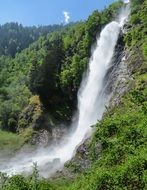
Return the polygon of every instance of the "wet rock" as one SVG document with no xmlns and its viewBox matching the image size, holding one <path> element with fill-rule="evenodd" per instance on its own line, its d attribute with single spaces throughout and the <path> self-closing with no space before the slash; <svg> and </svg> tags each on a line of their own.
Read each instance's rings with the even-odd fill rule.
<svg viewBox="0 0 147 190">
<path fill-rule="evenodd" d="M 62 139 L 67 133 L 67 128 L 62 126 L 63 127 L 56 127 L 52 128 L 49 130 L 47 130 L 43 129 L 35 132 L 32 137 L 30 141 L 31 144 L 34 145 L 45 147 L 49 145 L 55 144 L 53 145 L 58 145 Z"/>
<path fill-rule="evenodd" d="M 60 158 L 56 158 L 54 159 L 53 160 L 53 164 L 60 164 Z"/>
<path fill-rule="evenodd" d="M 32 145 L 47 146 L 50 141 L 52 140 L 52 136 L 50 132 L 46 130 L 42 130 L 35 132 L 33 135 L 32 140 L 31 138 L 30 142 Z"/>
<path fill-rule="evenodd" d="M 77 148 L 75 156 L 70 160 L 71 161 L 66 162 L 64 167 L 61 171 L 57 171 L 52 177 L 54 179 L 56 179 L 62 177 L 67 177 L 72 179 L 76 177 L 80 173 L 85 171 L 89 168 L 90 168 L 92 164 L 91 153 L 91 142 L 92 138 L 88 138 Z M 100 158 L 101 154 L 102 146 L 100 142 L 97 142 L 92 149 L 93 153 L 95 154 L 95 158 L 98 159 Z"/>
</svg>

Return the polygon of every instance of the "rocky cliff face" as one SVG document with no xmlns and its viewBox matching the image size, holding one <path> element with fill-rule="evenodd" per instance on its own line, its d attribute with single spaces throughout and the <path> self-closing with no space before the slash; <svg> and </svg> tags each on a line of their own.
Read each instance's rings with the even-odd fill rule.
<svg viewBox="0 0 147 190">
<path fill-rule="evenodd" d="M 30 141 L 31 144 L 34 145 L 43 147 L 47 147 L 49 145 L 58 145 L 62 139 L 67 133 L 68 130 L 67 127 L 63 126 L 57 126 L 55 127 L 54 127 L 49 130 L 44 129 L 34 132 L 34 133 L 31 140 Z"/>
</svg>

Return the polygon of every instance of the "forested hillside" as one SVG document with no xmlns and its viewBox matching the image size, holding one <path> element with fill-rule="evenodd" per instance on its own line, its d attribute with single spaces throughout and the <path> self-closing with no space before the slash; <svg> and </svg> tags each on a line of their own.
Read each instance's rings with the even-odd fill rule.
<svg viewBox="0 0 147 190">
<path fill-rule="evenodd" d="M 86 22 L 81 22 L 65 28 L 61 31 L 56 31 L 45 36 L 41 36 L 38 41 L 35 42 L 13 58 L 4 55 L 0 57 L 0 66 L 1 70 L 0 79 L 0 90 L 1 94 L 0 101 L 1 106 L 0 109 L 0 128 L 4 130 L 15 132 L 19 130 L 19 128 L 25 128 L 34 126 L 34 128 L 41 128 L 43 124 L 47 120 L 45 112 L 52 115 L 57 120 L 62 119 L 63 120 L 70 121 L 72 113 L 76 106 L 77 91 L 82 78 L 83 72 L 87 66 L 89 57 L 90 57 L 91 46 L 95 41 L 96 35 L 104 25 L 114 18 L 117 13 L 117 9 L 121 3 L 115 3 L 107 9 L 101 12 L 96 11 L 90 16 Z M 30 99 L 33 99 L 33 104 Z"/>
<path fill-rule="evenodd" d="M 63 172 L 51 179 L 40 179 L 36 164 L 34 168 L 32 175 L 26 177 L 19 175 L 8 177 L 4 174 L 0 174 L 1 189 L 4 190 L 61 190 L 138 190 L 147 190 L 147 80 L 147 0 L 132 0 L 130 17 L 124 28 L 125 33 L 119 38 L 118 45 L 126 56 L 125 62 L 129 73 L 129 78 L 126 83 L 127 89 L 123 95 L 122 93 L 116 104 L 112 99 L 102 120 L 97 123 L 94 127 L 95 131 L 91 139 L 83 145 L 83 149 L 79 150 L 71 162 L 67 163 Z M 93 14 L 89 16 L 88 20 L 68 26 L 59 31 L 55 27 L 55 31 L 40 37 L 36 42 L 34 37 L 21 48 L 22 52 L 13 55 L 20 50 L 18 48 L 14 53 L 2 51 L 0 61 L 0 150 L 7 149 L 17 150 L 31 138 L 33 131 L 38 131 L 45 128 L 47 130 L 52 127 L 51 120 L 57 122 L 63 121 L 70 122 L 77 103 L 77 93 L 83 74 L 87 67 L 91 53 L 91 47 L 94 43 L 102 28 L 116 16 L 120 7 L 122 6 L 122 2 L 117 2 L 100 12 L 96 10 Z M 91 166 L 83 168 L 80 164 L 82 159 Z M 35 41 L 27 49 L 23 49 L 32 42 Z M 96 149 L 100 146 L 100 151 Z M 14 133 L 7 133 L 8 131 Z"/>
<path fill-rule="evenodd" d="M 8 56 L 15 57 L 15 54 L 21 52 L 21 50 L 25 49 L 26 48 L 32 43 L 38 39 L 39 37 L 44 35 L 44 36 L 51 32 L 60 30 L 65 26 L 61 25 L 43 26 L 35 27 L 37 26 L 29 27 L 24 27 L 20 24 L 16 23 L 11 22 L 13 23 L 7 23 L 3 25 L 0 25 L 0 55 L 4 55 Z"/>
</svg>

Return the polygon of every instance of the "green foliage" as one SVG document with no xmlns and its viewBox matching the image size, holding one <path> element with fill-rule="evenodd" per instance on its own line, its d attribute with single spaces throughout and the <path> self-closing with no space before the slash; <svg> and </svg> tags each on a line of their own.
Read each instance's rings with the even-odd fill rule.
<svg viewBox="0 0 147 190">
<path fill-rule="evenodd" d="M 15 175 L 11 177 L 10 177 L 3 173 L 0 173 L 0 189 L 3 190 L 55 190 L 57 189 L 56 185 L 53 184 L 52 181 L 44 180 L 46 179 L 39 180 L 39 173 L 36 162 L 35 164 L 34 162 L 33 166 L 33 170 L 32 174 L 27 177 L 25 177 L 21 175 Z"/>
<path fill-rule="evenodd" d="M 146 36 L 147 20 L 147 16 L 146 18 L 147 12 L 147 4 L 146 0 L 133 0 L 132 3 L 132 12 L 130 21 L 130 25 L 132 26 L 129 31 L 129 32 L 126 33 L 125 38 L 125 43 L 126 43 L 128 47 L 138 46 L 142 46 L 143 53 L 145 60 L 147 57 L 147 52 L 146 54 L 147 48 L 147 40 Z"/>
<path fill-rule="evenodd" d="M 16 23 L 7 23 L 3 25 L 0 25 L 0 55 L 6 55 L 10 56 L 15 57 L 16 53 L 20 52 L 24 49 L 26 48 L 32 43 L 37 40 L 40 36 L 44 35 L 48 35 L 47 34 L 57 30 L 60 30 L 64 27 L 61 25 L 46 26 L 34 27 L 36 26 L 30 27 L 24 27 L 20 24 Z"/>
<path fill-rule="evenodd" d="M 102 16 L 100 12 L 96 11 L 94 11 L 94 13 L 89 17 L 87 21 L 86 30 L 88 31 L 88 35 L 93 39 L 95 39 L 97 32 L 101 30 L 101 18 Z"/>
<path fill-rule="evenodd" d="M 16 151 L 20 149 L 31 137 L 33 133 L 32 129 L 30 128 L 23 130 L 23 133 L 19 134 L 19 135 L 9 132 L 0 131 L 0 151 L 2 155 L 3 152 L 3 154 L 7 153 L 5 154 L 12 154 Z"/>
<path fill-rule="evenodd" d="M 142 48 L 143 46 L 143 54 L 146 60 L 147 60 L 147 37 L 144 42 Z"/>
<path fill-rule="evenodd" d="M 21 113 L 19 116 L 18 123 L 18 127 L 17 129 L 20 133 L 21 129 L 22 131 L 26 128 L 32 127 L 35 131 L 36 130 L 40 129 L 43 124 L 44 120 L 43 111 L 43 107 L 38 96 L 32 96 L 30 99 L 29 104 Z"/>
</svg>

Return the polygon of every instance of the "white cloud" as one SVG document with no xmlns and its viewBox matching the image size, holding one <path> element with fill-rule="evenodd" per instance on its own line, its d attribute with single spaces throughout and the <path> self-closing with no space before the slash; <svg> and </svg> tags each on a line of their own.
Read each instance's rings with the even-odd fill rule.
<svg viewBox="0 0 147 190">
<path fill-rule="evenodd" d="M 129 0 L 124 0 L 124 3 L 129 3 L 131 1 Z"/>
<path fill-rule="evenodd" d="M 70 15 L 69 12 L 65 11 L 63 11 L 64 19 L 65 24 L 68 24 L 70 19 Z"/>
</svg>

